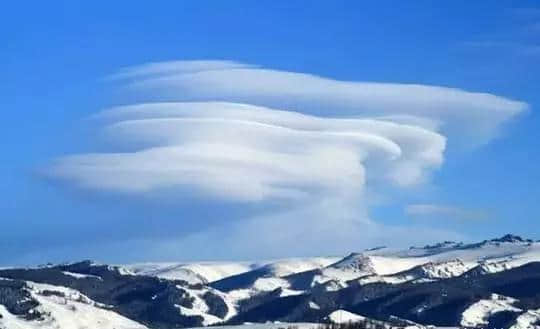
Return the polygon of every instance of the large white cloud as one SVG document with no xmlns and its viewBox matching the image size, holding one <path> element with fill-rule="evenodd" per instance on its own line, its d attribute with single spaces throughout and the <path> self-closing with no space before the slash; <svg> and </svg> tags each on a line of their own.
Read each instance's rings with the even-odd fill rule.
<svg viewBox="0 0 540 329">
<path fill-rule="evenodd" d="M 114 147 L 129 145 L 129 153 L 122 147 L 107 153 L 73 155 L 57 159 L 48 170 L 48 174 L 86 188 L 139 194 L 178 189 L 194 189 L 198 196 L 243 201 L 259 201 L 267 199 L 293 199 L 329 195 L 361 195 L 366 184 L 387 184 L 391 186 L 408 186 L 424 182 L 430 171 L 443 163 L 447 138 L 465 137 L 472 144 L 484 142 L 493 136 L 502 124 L 526 109 L 527 104 L 494 95 L 433 86 L 341 81 L 300 73 L 271 70 L 232 61 L 176 61 L 147 64 L 126 68 L 112 76 L 113 80 L 124 81 L 155 98 L 158 102 L 136 104 L 109 109 L 94 116 L 103 127 L 104 134 Z M 169 99 L 184 100 L 175 102 L 162 102 Z"/>
<path fill-rule="evenodd" d="M 126 82 L 144 96 L 145 102 L 108 109 L 93 116 L 109 146 L 108 152 L 78 154 L 56 158 L 45 171 L 47 175 L 84 189 L 139 196 L 167 194 L 167 198 L 183 199 L 190 197 L 231 202 L 247 202 L 274 205 L 279 201 L 279 214 L 253 218 L 249 221 L 201 232 L 195 235 L 194 245 L 217 234 L 237 237 L 230 244 L 244 245 L 257 230 L 278 230 L 289 223 L 285 240 L 303 233 L 309 220 L 313 246 L 319 241 L 347 241 L 348 246 L 361 237 L 376 236 L 379 241 L 386 232 L 404 232 L 409 230 L 377 225 L 367 215 L 365 194 L 374 186 L 379 191 L 404 188 L 424 183 L 432 171 L 443 165 L 447 141 L 458 139 L 477 146 L 493 138 L 502 125 L 526 109 L 528 104 L 494 95 L 433 86 L 341 81 L 323 78 L 308 74 L 270 70 L 228 61 L 178 61 L 151 64 L 125 69 L 111 77 L 117 81 Z M 410 207 L 409 212 L 441 210 L 440 208 Z M 263 245 L 275 243 L 277 237 L 270 234 L 267 240 Z M 182 245 L 192 241 L 188 238 L 178 242 Z"/>
</svg>

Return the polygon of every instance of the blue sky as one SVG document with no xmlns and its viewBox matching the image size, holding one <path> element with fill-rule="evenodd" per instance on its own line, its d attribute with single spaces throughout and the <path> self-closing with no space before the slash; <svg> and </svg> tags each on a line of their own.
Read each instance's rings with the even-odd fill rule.
<svg viewBox="0 0 540 329">
<path fill-rule="evenodd" d="M 483 239 L 510 232 L 540 240 L 538 220 L 540 139 L 538 107 L 540 103 L 540 8 L 536 1 L 454 1 L 446 3 L 385 1 L 369 4 L 352 1 L 231 1 L 174 1 L 151 5 L 145 2 L 59 2 L 28 5 L 9 4 L 0 19 L 1 62 L 0 103 L 2 114 L 3 159 L 0 163 L 2 227 L 0 264 L 21 264 L 89 258 L 106 261 L 234 259 L 332 253 L 364 248 L 373 243 L 393 245 L 421 244 L 442 238 Z M 471 92 L 486 93 L 525 104 L 527 109 L 502 121 L 486 138 L 479 138 L 473 133 L 496 118 L 488 104 L 481 119 L 465 106 L 449 109 L 461 115 L 459 122 L 448 112 L 450 130 L 441 132 L 447 142 L 441 165 L 430 169 L 421 183 L 404 188 L 366 182 L 361 197 L 343 207 L 341 199 L 320 203 L 325 209 L 303 208 L 294 201 L 222 197 L 200 191 L 201 181 L 169 186 L 159 193 L 121 193 L 103 188 L 81 188 L 76 178 L 50 175 L 50 163 L 71 154 L 112 152 L 111 142 L 100 139 L 100 126 L 87 118 L 108 107 L 151 101 L 182 101 L 182 90 L 172 98 L 159 89 L 131 90 L 127 82 L 109 77 L 129 66 L 139 70 L 147 62 L 227 60 L 279 71 L 304 73 L 339 81 L 355 81 L 449 87 Z M 330 232 L 349 226 L 331 218 L 337 209 L 352 217 L 365 218 L 358 224 L 371 227 L 356 240 Z M 293 100 L 290 108 L 279 108 L 326 117 L 340 117 L 356 113 L 312 110 L 314 101 Z M 249 102 L 271 108 L 275 104 L 249 94 Z M 306 247 L 292 250 L 288 244 L 304 238 Z M 391 102 L 399 110 L 402 94 L 397 92 Z M 128 142 L 114 152 L 129 150 L 137 146 Z M 244 101 L 243 97 L 224 97 L 223 101 Z M 473 101 L 456 95 L 458 105 Z M 305 180 L 301 184 L 319 187 L 319 182 Z M 304 228 L 311 225 L 317 227 L 317 234 Z M 225 187 L 244 186 L 225 181 Z M 328 231 L 328 241 L 318 235 Z M 322 169 L 315 168 L 314 181 Z M 279 234 L 282 230 L 296 233 L 289 235 Z M 220 236 L 232 237 L 222 242 Z M 314 223 L 305 218 L 317 217 Z"/>
</svg>

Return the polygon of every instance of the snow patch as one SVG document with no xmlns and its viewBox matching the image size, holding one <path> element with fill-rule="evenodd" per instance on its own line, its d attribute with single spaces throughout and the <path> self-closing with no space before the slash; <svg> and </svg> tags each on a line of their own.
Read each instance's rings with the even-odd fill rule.
<svg viewBox="0 0 540 329">
<path fill-rule="evenodd" d="M 496 313 L 506 311 L 517 312 L 521 312 L 522 310 L 512 305 L 518 301 L 516 299 L 496 294 L 492 294 L 489 299 L 483 299 L 469 306 L 462 314 L 461 325 L 465 327 L 479 327 L 487 325 L 489 317 Z"/>
<path fill-rule="evenodd" d="M 91 328 L 108 329 L 149 329 L 138 323 L 109 310 L 103 309 L 104 305 L 95 302 L 84 295 L 74 290 L 63 287 L 28 282 L 30 292 L 33 298 L 37 300 L 40 305 L 35 309 L 43 315 L 41 319 L 35 320 L 25 320 L 14 315 L 8 312 L 4 306 L 0 304 L 0 328 L 5 329 L 87 329 Z M 55 294 L 43 293 L 46 291 L 51 292 L 55 292 Z"/>
<path fill-rule="evenodd" d="M 366 318 L 360 315 L 343 310 L 336 310 L 327 316 L 328 320 L 332 322 L 337 324 L 353 322 L 359 322 L 364 321 L 367 319 Z"/>
<path fill-rule="evenodd" d="M 63 271 L 62 273 L 69 276 L 79 279 L 88 278 L 94 278 L 102 281 L 102 278 L 98 276 L 95 275 L 83 274 L 73 272 Z"/>
<path fill-rule="evenodd" d="M 536 328 L 534 329 L 540 328 L 540 309 L 536 309 L 538 310 L 530 310 L 518 316 L 517 320 L 516 318 L 516 323 L 509 328 L 510 329 L 529 329 Z"/>
</svg>

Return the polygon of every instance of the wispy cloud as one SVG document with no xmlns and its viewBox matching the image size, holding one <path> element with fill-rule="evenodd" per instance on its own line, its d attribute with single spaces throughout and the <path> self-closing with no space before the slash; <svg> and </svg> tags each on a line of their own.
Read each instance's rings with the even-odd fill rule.
<svg viewBox="0 0 540 329">
<path fill-rule="evenodd" d="M 516 56 L 532 57 L 535 58 L 540 55 L 540 44 L 538 38 L 540 35 L 540 10 L 537 8 L 515 8 L 509 12 L 510 16 L 506 18 L 508 26 L 504 31 L 489 36 L 485 36 L 476 40 L 463 41 L 462 45 L 466 48 L 481 51 L 491 51 L 490 56 L 495 51 Z"/>
<path fill-rule="evenodd" d="M 523 7 L 521 8 L 514 8 L 511 12 L 511 13 L 515 18 L 528 20 L 535 19 L 540 19 L 540 8 Z"/>
<path fill-rule="evenodd" d="M 181 238 L 164 240 L 149 246 L 149 250 L 174 254 L 174 251 L 193 247 L 200 252 L 202 256 L 211 259 L 217 257 L 227 259 L 231 253 L 245 259 L 272 258 L 287 256 L 309 255 L 314 256 L 323 254 L 330 255 L 339 255 L 379 245 L 398 247 L 407 247 L 413 245 L 448 240 L 465 241 L 470 239 L 462 234 L 446 230 L 434 228 L 419 224 L 395 225 L 388 225 L 369 219 L 361 208 L 351 208 L 351 204 L 334 199 L 329 200 L 291 211 L 279 212 L 232 223 L 227 226 L 216 227 Z M 220 241 L 219 245 L 209 245 L 207 241 Z"/>
<path fill-rule="evenodd" d="M 194 60 L 190 61 L 178 61 L 156 62 L 147 63 L 142 65 L 122 68 L 118 72 L 107 77 L 108 79 L 113 80 L 136 78 L 146 77 L 147 78 L 155 78 L 162 75 L 195 73 L 203 71 L 222 70 L 228 69 L 249 68 L 254 68 L 255 66 L 232 61 L 222 60 Z"/>
<path fill-rule="evenodd" d="M 475 209 L 471 209 L 454 206 L 438 204 L 412 204 L 405 207 L 405 214 L 413 218 L 447 219 L 454 220 L 483 220 L 488 218 L 489 214 L 487 211 Z"/>
</svg>

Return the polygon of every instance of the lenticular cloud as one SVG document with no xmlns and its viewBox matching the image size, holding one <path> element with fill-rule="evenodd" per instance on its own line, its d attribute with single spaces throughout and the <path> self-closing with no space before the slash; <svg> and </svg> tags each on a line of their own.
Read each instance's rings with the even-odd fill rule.
<svg viewBox="0 0 540 329">
<path fill-rule="evenodd" d="M 112 77 L 147 97 L 144 103 L 108 109 L 94 116 L 105 135 L 117 149 L 109 152 L 66 156 L 56 159 L 47 170 L 48 175 L 71 183 L 81 188 L 131 194 L 159 193 L 164 190 L 185 189 L 196 192 L 199 197 L 240 202 L 271 200 L 311 200 L 331 197 L 349 199 L 361 198 L 365 188 L 371 184 L 400 188 L 425 182 L 431 171 L 443 163 L 447 137 L 451 139 L 458 132 L 473 144 L 483 143 L 493 137 L 502 124 L 526 109 L 526 104 L 497 96 L 431 86 L 339 81 L 306 74 L 271 70 L 229 61 L 180 61 L 148 64 L 123 70 Z"/>
<path fill-rule="evenodd" d="M 293 199 L 327 194 L 348 196 L 362 191 L 371 165 L 374 173 L 378 172 L 374 178 L 396 185 L 414 184 L 421 180 L 425 172 L 442 164 L 445 138 L 435 132 L 416 126 L 377 119 L 342 119 L 324 118 L 243 104 L 216 102 L 197 102 L 193 103 L 164 103 L 142 104 L 110 109 L 97 116 L 103 123 L 106 136 L 115 142 L 135 147 L 136 151 L 125 153 L 108 153 L 75 155 L 58 159 L 51 169 L 53 175 L 72 181 L 83 188 L 111 190 L 129 193 L 144 193 L 177 187 L 190 187 L 209 197 L 243 201 L 271 199 Z"/>
</svg>

